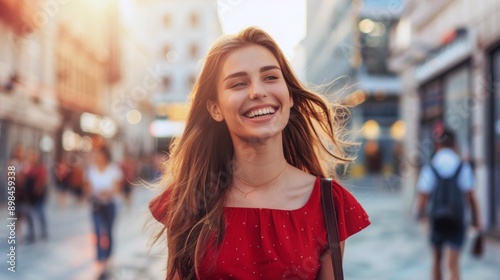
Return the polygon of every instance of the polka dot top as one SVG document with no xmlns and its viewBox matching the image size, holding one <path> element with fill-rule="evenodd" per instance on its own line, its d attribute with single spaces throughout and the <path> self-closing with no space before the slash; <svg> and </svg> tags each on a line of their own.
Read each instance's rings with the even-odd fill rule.
<svg viewBox="0 0 500 280">
<path fill-rule="evenodd" d="M 316 279 L 320 266 L 320 257 L 328 247 L 326 230 L 321 202 L 320 177 L 317 177 L 313 190 L 305 205 L 295 210 L 287 210 L 256 208 L 224 207 L 226 227 L 224 238 L 217 252 L 208 251 L 201 264 L 200 271 L 200 279 Z M 337 216 L 340 242 L 368 226 L 370 222 L 366 213 L 362 207 L 349 191 L 334 181 L 332 185 L 332 192 L 334 199 Z M 162 213 L 152 213 L 158 219 Z"/>
</svg>

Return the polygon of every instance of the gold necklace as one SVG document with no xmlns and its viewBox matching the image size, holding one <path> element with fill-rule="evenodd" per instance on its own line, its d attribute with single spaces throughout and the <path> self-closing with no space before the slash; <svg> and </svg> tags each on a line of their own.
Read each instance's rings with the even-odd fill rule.
<svg viewBox="0 0 500 280">
<path fill-rule="evenodd" d="M 251 191 L 247 192 L 245 192 L 243 191 L 234 184 L 235 188 L 244 195 L 242 196 L 245 197 L 249 194 L 254 191 L 258 188 L 271 182 L 277 179 L 284 171 L 288 164 L 287 161 L 281 170 L 276 176 L 269 180 L 265 182 L 258 185 L 253 185 L 247 182 L 241 178 L 235 173 L 233 171 L 234 176 L 240 181 L 246 185 L 253 188 Z"/>
</svg>

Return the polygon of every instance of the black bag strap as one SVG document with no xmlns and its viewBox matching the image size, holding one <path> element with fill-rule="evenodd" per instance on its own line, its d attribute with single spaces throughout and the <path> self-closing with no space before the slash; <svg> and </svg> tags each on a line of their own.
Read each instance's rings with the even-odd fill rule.
<svg viewBox="0 0 500 280">
<path fill-rule="evenodd" d="M 335 280 L 343 280 L 344 278 L 343 274 L 342 259 L 341 249 L 339 239 L 337 216 L 336 214 L 332 192 L 332 178 L 323 178 L 321 181 L 321 193 L 323 209 L 327 231 L 329 248 L 331 259 Z"/>
<path fill-rule="evenodd" d="M 460 173 L 461 169 L 463 165 L 463 162 L 460 162 L 460 163 L 456 170 L 454 176 L 453 174 L 453 178 L 454 180 L 458 179 L 458 177 Z"/>
<path fill-rule="evenodd" d="M 442 179 L 441 178 L 441 177 L 434 166 L 431 164 L 429 164 L 430 167 L 433 173 L 436 178 L 436 180 Z"/>
<path fill-rule="evenodd" d="M 463 162 L 461 161 L 454 174 L 454 175 L 449 178 L 454 180 L 458 178 L 460 172 L 463 165 Z M 431 164 L 429 165 L 432 171 L 436 177 L 437 180 L 442 179 L 441 177 L 434 166 Z"/>
</svg>

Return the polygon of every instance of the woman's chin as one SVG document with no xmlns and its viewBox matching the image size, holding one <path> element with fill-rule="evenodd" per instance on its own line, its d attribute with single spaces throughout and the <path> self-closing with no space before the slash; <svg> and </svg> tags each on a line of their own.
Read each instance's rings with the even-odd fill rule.
<svg viewBox="0 0 500 280">
<path fill-rule="evenodd" d="M 279 139 L 281 142 L 281 134 L 282 130 L 274 129 L 259 129 L 259 131 L 258 132 L 250 133 L 246 135 L 239 137 L 237 138 L 239 138 L 245 142 L 252 143 L 264 143 L 273 139 Z"/>
</svg>

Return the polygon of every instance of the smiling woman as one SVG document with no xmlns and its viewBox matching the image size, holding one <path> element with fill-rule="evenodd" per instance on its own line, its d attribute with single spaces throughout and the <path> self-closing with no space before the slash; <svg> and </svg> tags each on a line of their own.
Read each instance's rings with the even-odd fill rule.
<svg viewBox="0 0 500 280">
<path fill-rule="evenodd" d="M 225 121 L 232 139 L 233 145 L 239 146 L 251 139 L 265 140 L 274 135 L 278 135 L 285 127 L 289 119 L 290 109 L 293 104 L 293 99 L 289 92 L 277 60 L 269 50 L 264 47 L 256 45 L 252 45 L 236 50 L 227 56 L 221 70 L 218 85 L 217 97 L 213 100 L 208 100 L 208 109 L 214 119 L 219 122 Z"/>
<path fill-rule="evenodd" d="M 167 188 L 149 204 L 153 216 L 165 226 L 157 237 L 166 235 L 168 248 L 167 279 L 278 279 L 292 277 L 303 279 L 334 279 L 328 250 L 326 224 L 321 206 L 320 178 L 335 174 L 325 169 L 326 164 L 333 171 L 338 164 L 345 164 L 353 160 L 343 151 L 350 144 L 342 139 L 342 125 L 332 113 L 331 105 L 319 95 L 306 89 L 297 79 L 280 49 L 269 35 L 257 28 L 247 28 L 238 34 L 221 38 L 211 49 L 192 95 L 192 103 L 184 132 L 173 144 L 161 185 Z M 339 234 L 342 249 L 346 238 L 369 225 L 368 216 L 352 195 L 335 181 L 331 185 L 336 208 Z"/>
</svg>

